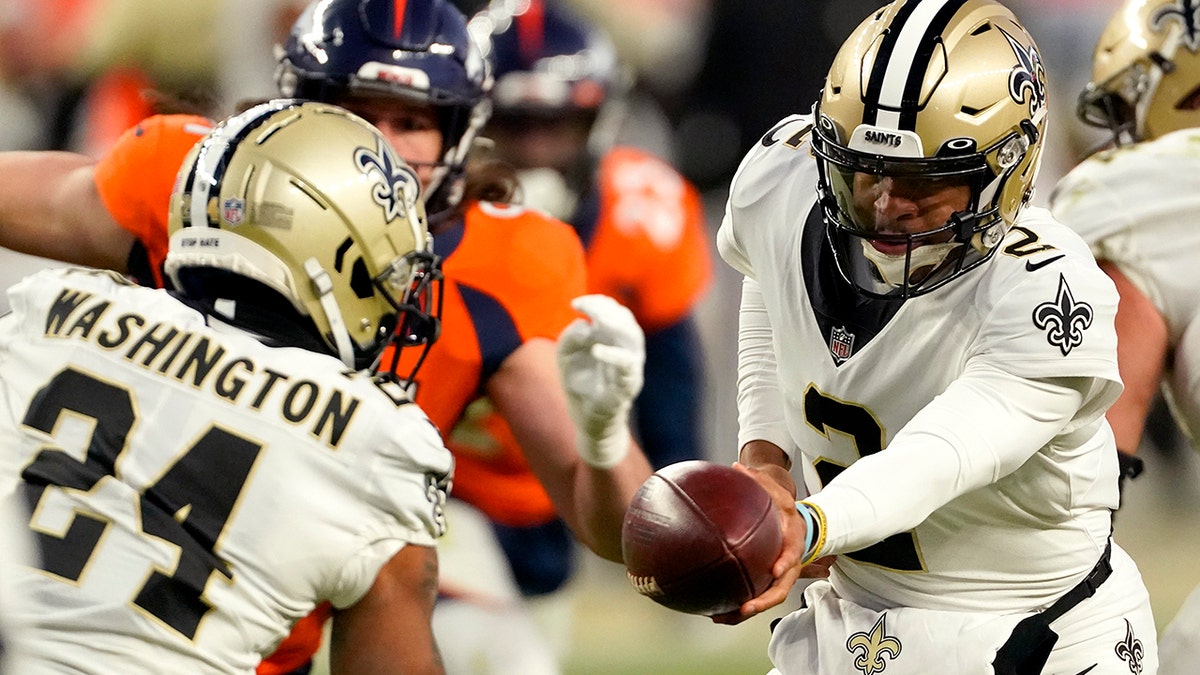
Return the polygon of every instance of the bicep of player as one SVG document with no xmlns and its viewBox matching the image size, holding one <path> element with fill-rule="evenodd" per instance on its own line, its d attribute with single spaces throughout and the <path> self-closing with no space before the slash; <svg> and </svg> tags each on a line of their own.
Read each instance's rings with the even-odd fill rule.
<svg viewBox="0 0 1200 675">
<path fill-rule="evenodd" d="M 368 592 L 353 606 L 334 612 L 330 648 L 330 670 L 333 675 L 348 673 L 411 674 L 437 675 L 444 671 L 432 631 L 431 621 L 437 586 L 437 555 L 435 547 L 405 545 L 381 568 Z"/>
<path fill-rule="evenodd" d="M 1114 263 L 1102 262 L 1101 267 L 1115 283 L 1120 297 L 1116 316 L 1118 368 L 1125 389 L 1106 414 L 1116 438 L 1118 448 L 1128 453 L 1135 453 L 1140 442 L 1151 405 L 1159 390 L 1168 357 L 1169 330 L 1164 318 L 1147 295 L 1135 286 Z"/>
<path fill-rule="evenodd" d="M 1015 376 L 991 366 L 976 365 L 927 405 L 901 429 L 883 451 L 863 456 L 826 484 L 810 501 L 825 510 L 829 523 L 826 553 L 854 551 L 893 534 L 916 527 L 938 508 L 957 497 L 995 482 L 1017 469 L 1072 423 L 1092 386 L 1092 378 L 1058 378 L 1051 380 L 1033 380 Z"/>
<path fill-rule="evenodd" d="M 63 152 L 0 152 L 0 173 L 6 177 L 0 184 L 0 245 L 21 252 L 71 263 L 124 271 L 133 239 L 111 217 L 97 193 L 94 181 L 94 160 L 82 155 Z"/>
</svg>

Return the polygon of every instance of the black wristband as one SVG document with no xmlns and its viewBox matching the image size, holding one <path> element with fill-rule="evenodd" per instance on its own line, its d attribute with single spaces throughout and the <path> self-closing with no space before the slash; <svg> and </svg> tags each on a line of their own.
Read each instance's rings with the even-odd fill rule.
<svg viewBox="0 0 1200 675">
<path fill-rule="evenodd" d="M 1119 473 L 1120 479 L 1135 479 L 1144 471 L 1144 464 L 1143 460 L 1133 454 L 1118 450 Z"/>
</svg>

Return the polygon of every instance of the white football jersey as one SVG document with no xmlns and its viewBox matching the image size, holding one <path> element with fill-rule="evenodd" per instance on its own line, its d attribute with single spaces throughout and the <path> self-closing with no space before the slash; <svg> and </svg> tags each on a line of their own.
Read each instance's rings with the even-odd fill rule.
<svg viewBox="0 0 1200 675">
<path fill-rule="evenodd" d="M 39 569 L 27 568 L 17 582 L 32 602 L 23 613 L 38 619 L 30 644 L 36 663 L 24 673 L 247 673 L 321 600 L 343 608 L 354 604 L 369 590 L 381 566 L 405 545 L 432 546 L 443 530 L 445 491 L 453 462 L 434 427 L 416 405 L 364 375 L 351 372 L 335 357 L 295 348 L 272 348 L 228 326 L 208 326 L 203 315 L 164 292 L 132 286 L 110 273 L 75 269 L 46 271 L 22 281 L 9 292 L 13 313 L 0 320 L 0 445 L 10 451 L 0 459 L 0 475 L 20 474 L 15 494 L 30 506 L 29 527 L 43 556 Z"/>
<path fill-rule="evenodd" d="M 841 594 L 867 606 L 906 606 L 971 611 L 1023 611 L 1056 600 L 1089 572 L 1104 549 L 1118 497 L 1116 453 L 1103 413 L 1120 393 L 1114 321 L 1118 295 L 1081 240 L 1042 209 L 1026 208 L 991 260 L 935 291 L 904 301 L 871 300 L 854 292 L 834 269 L 817 198 L 817 168 L 808 141 L 809 115 L 782 120 L 745 158 L 734 179 L 717 243 L 722 256 L 761 290 L 761 305 L 770 324 L 769 359 L 776 374 L 739 371 L 739 416 L 769 429 L 772 415 L 789 437 L 784 449 L 803 453 L 794 463 L 828 521 L 823 552 L 840 554 L 832 579 Z M 1048 382 L 1080 393 L 1063 414 L 1023 409 L 1025 393 L 1054 388 Z M 747 338 L 744 298 L 742 340 Z"/>
<path fill-rule="evenodd" d="M 1200 438 L 1200 306 L 1195 289 L 1200 288 L 1200 268 L 1195 255 L 1200 249 L 1200 187 L 1196 178 L 1200 173 L 1200 129 L 1185 129 L 1145 142 L 1099 153 L 1083 161 L 1057 184 L 1050 207 L 1056 218 L 1079 233 L 1091 246 L 1097 258 L 1113 262 L 1154 304 L 1167 324 L 1173 356 L 1167 380 L 1176 419 L 1193 441 Z"/>
</svg>

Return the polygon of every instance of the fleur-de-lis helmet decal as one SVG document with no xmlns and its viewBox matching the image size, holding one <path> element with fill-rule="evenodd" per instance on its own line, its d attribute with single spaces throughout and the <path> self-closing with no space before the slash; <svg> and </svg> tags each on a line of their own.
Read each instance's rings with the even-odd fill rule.
<svg viewBox="0 0 1200 675">
<path fill-rule="evenodd" d="M 375 202 L 383 208 L 386 220 L 390 223 L 400 218 L 416 219 L 416 205 L 420 190 L 419 181 L 414 172 L 404 163 L 397 158 L 392 148 L 381 137 L 373 149 L 359 147 L 354 154 L 354 162 L 364 173 L 378 181 L 372 192 Z"/>
<path fill-rule="evenodd" d="M 1001 29 L 1003 35 L 1015 54 L 1017 61 L 1009 76 L 1009 92 L 1013 99 L 1019 103 L 1029 103 L 1031 117 L 1043 114 L 1046 107 L 1047 98 L 1045 70 L 1039 52 L 1034 44 L 1023 45 L 1007 32 Z"/>
</svg>

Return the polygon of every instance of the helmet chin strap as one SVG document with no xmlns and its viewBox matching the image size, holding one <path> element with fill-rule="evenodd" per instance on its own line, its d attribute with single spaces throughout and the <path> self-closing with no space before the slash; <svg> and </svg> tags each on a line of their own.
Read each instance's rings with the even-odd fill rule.
<svg viewBox="0 0 1200 675">
<path fill-rule="evenodd" d="M 943 263 L 950 253 L 962 245 L 956 241 L 938 244 L 928 244 L 908 250 L 907 254 L 893 255 L 879 251 L 866 239 L 859 239 L 863 254 L 874 267 L 885 283 L 895 288 L 901 288 L 911 283 L 922 281 L 931 272 Z M 912 278 L 925 269 L 925 274 Z M 908 277 L 905 276 L 906 265 L 908 269 Z"/>
<path fill-rule="evenodd" d="M 355 356 L 348 332 L 338 305 L 333 294 L 333 281 L 314 256 L 305 261 L 304 268 L 318 295 L 319 301 L 329 323 L 340 359 L 350 368 L 356 368 Z"/>
</svg>

